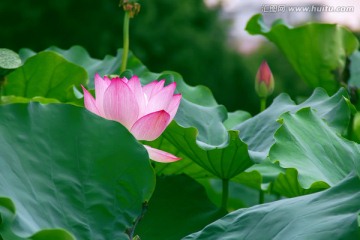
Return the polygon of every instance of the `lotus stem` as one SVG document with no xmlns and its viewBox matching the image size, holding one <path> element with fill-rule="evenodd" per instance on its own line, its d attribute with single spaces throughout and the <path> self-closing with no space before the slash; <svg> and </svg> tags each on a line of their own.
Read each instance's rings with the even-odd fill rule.
<svg viewBox="0 0 360 240">
<path fill-rule="evenodd" d="M 222 179 L 222 195 L 221 208 L 225 210 L 227 209 L 228 198 L 229 194 L 229 180 L 227 179 Z"/>
<path fill-rule="evenodd" d="M 120 74 L 126 70 L 127 64 L 128 55 L 129 49 L 129 29 L 130 17 L 130 13 L 129 11 L 125 11 L 124 19 L 123 32 L 123 50 L 122 61 L 120 70 Z"/>
<path fill-rule="evenodd" d="M 264 111 L 266 108 L 266 98 L 260 98 L 260 112 Z"/>
<path fill-rule="evenodd" d="M 134 236 L 135 230 L 138 224 L 144 216 L 147 211 L 148 207 L 148 203 L 146 202 L 144 202 L 142 206 L 142 210 L 140 215 L 138 216 L 133 225 L 132 228 L 127 229 L 126 232 L 128 235 L 130 240 L 137 239 L 138 239 L 138 236 Z"/>
<path fill-rule="evenodd" d="M 3 89 L 3 85 L 5 81 L 5 76 L 0 76 L 0 105 L 2 102 L 2 97 Z"/>
</svg>

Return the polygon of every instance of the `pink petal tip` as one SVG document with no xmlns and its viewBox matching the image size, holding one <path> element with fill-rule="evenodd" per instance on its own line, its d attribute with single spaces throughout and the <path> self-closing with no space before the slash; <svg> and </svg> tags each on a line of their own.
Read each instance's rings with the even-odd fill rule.
<svg viewBox="0 0 360 240">
<path fill-rule="evenodd" d="M 149 156 L 150 159 L 158 162 L 167 163 L 173 162 L 181 160 L 181 158 L 175 156 L 167 152 L 156 149 L 146 145 L 144 145 L 144 146 L 148 152 Z"/>
</svg>

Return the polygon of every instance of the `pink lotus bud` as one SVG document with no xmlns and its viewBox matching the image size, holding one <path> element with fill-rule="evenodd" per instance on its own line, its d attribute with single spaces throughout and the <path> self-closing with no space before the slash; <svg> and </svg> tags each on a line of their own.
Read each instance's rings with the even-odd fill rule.
<svg viewBox="0 0 360 240">
<path fill-rule="evenodd" d="M 134 76 L 129 80 L 125 78 L 114 77 L 110 79 L 106 76 L 102 79 L 97 73 L 95 76 L 95 88 L 96 100 L 83 86 L 84 98 L 84 104 L 87 109 L 95 114 L 107 119 L 117 121 L 123 125 L 133 134 L 136 139 L 151 141 L 159 137 L 173 119 L 177 111 L 182 97 L 181 94 L 174 94 L 176 87 L 176 82 L 172 83 L 164 87 L 165 80 L 158 81 L 154 81 L 144 86 L 142 86 L 138 77 Z M 151 158 L 156 161 L 163 162 L 170 162 L 180 160 L 180 158 L 160 150 L 145 146 Z"/>
<path fill-rule="evenodd" d="M 274 79 L 271 71 L 266 61 L 264 60 L 260 66 L 256 75 L 255 84 L 255 89 L 257 93 L 260 98 L 265 98 L 272 94 L 274 89 Z"/>
</svg>

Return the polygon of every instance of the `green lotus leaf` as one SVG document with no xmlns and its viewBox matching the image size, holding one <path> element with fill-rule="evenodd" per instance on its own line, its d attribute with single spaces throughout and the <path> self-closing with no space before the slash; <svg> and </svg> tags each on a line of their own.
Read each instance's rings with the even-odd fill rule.
<svg viewBox="0 0 360 240">
<path fill-rule="evenodd" d="M 81 67 L 67 61 L 62 57 L 60 55 L 53 52 L 42 52 L 26 60 L 25 64 L 17 69 L 6 77 L 6 81 L 4 89 L 4 95 L 29 98 L 38 97 L 52 98 L 57 99 L 62 102 L 73 102 L 78 101 L 78 97 L 75 96 L 74 88 L 86 83 L 88 78 L 86 71 Z"/>
<path fill-rule="evenodd" d="M 246 120 L 251 118 L 251 117 L 250 113 L 240 110 L 236 110 L 238 111 L 230 112 L 228 113 L 228 117 L 224 122 L 224 126 L 225 124 L 226 129 L 230 130 L 231 129 L 235 126 L 245 121 Z"/>
<path fill-rule="evenodd" d="M 275 179 L 271 185 L 270 191 L 273 193 L 277 193 L 283 196 L 288 197 L 295 197 L 321 191 L 328 188 L 329 186 L 327 183 L 320 181 L 312 183 L 310 187 L 306 189 L 299 183 L 297 170 L 292 168 L 289 168 L 284 171 L 284 173 L 280 173 Z"/>
<path fill-rule="evenodd" d="M 314 183 L 322 184 L 322 187 L 335 185 L 347 176 L 355 167 L 355 163 L 360 162 L 360 150 L 359 145 L 341 137 L 318 116 L 314 111 L 309 108 L 304 108 L 293 114 L 289 113 L 282 114 L 280 121 L 282 125 L 277 131 L 274 137 L 276 142 L 271 148 L 269 155 L 270 159 L 274 162 L 279 162 L 280 166 L 286 169 L 291 168 L 296 169 L 298 173 L 298 180 L 302 188 L 307 189 L 311 188 Z"/>
<path fill-rule="evenodd" d="M 222 179 L 231 179 L 245 170 L 254 164 L 251 160 L 248 153 L 247 146 L 238 137 L 238 133 L 235 131 L 229 131 L 229 138 L 228 143 L 223 146 L 213 147 L 197 141 L 197 137 L 198 131 L 194 128 L 183 128 L 175 122 L 172 122 L 162 135 L 158 142 L 163 141 L 161 138 L 165 138 L 172 145 L 181 153 L 179 155 L 189 159 L 208 171 L 212 174 Z M 158 147 L 157 143 L 155 141 L 155 146 Z"/>
<path fill-rule="evenodd" d="M 295 239 L 302 240 L 315 239 L 319 240 L 336 239 L 359 239 L 360 235 L 357 221 L 360 210 L 360 181 L 358 177 L 352 174 L 333 187 L 322 192 L 294 198 L 281 200 L 248 208 L 235 211 L 207 226 L 202 230 L 183 238 L 185 240 L 196 239 L 201 240 L 234 239 L 255 240 L 272 239 L 276 240 L 287 239 Z"/>
<path fill-rule="evenodd" d="M 26 237 L 15 235 L 12 229 L 12 221 L 16 218 L 15 211 L 15 205 L 13 210 L 6 206 L 2 200 L 5 200 L 11 204 L 14 204 L 10 199 L 6 198 L 2 198 L 0 201 L 0 239 L 5 240 L 48 240 L 48 239 L 55 240 L 76 240 L 74 236 L 66 230 L 62 229 L 48 229 L 42 230 L 38 232 L 31 236 Z"/>
<path fill-rule="evenodd" d="M 56 239 L 52 234 L 60 239 L 72 239 L 61 237 L 65 230 L 56 233 L 45 231 L 51 229 L 64 229 L 78 239 L 127 239 L 126 229 L 131 229 L 136 218 L 141 215 L 143 203 L 149 201 L 155 186 L 155 175 L 149 161 L 147 152 L 143 146 L 137 142 L 130 132 L 119 123 L 103 119 L 82 108 L 66 104 L 50 104 L 31 103 L 27 104 L 12 104 L 0 106 L 0 209 L 8 210 L 0 212 L 0 237 L 5 240 L 15 240 L 14 235 L 20 238 L 43 239 Z"/>
<path fill-rule="evenodd" d="M 12 96 L 2 96 L 1 98 L 1 102 L 2 104 L 21 103 L 38 102 L 46 104 L 47 103 L 60 103 L 60 101 L 56 99 L 50 98 L 39 97 L 27 98 L 19 96 L 15 96 L 11 95 Z"/>
<path fill-rule="evenodd" d="M 259 114 L 232 128 L 233 130 L 237 130 L 240 132 L 239 136 L 248 146 L 250 155 L 257 163 L 265 160 L 270 148 L 274 143 L 273 137 L 276 131 L 281 125 L 276 121 L 284 112 L 295 112 L 303 108 L 310 107 L 315 110 L 315 114 L 326 121 L 329 126 L 338 133 L 342 134 L 346 132 L 350 118 L 350 111 L 349 106 L 345 98 L 349 96 L 348 95 L 345 89 L 340 89 L 337 93 L 330 97 L 327 94 L 323 89 L 317 88 L 309 98 L 300 104 L 296 105 L 287 94 L 280 94 L 267 109 Z"/>
<path fill-rule="evenodd" d="M 347 58 L 358 48 L 359 43 L 356 37 L 351 31 L 344 27 L 336 24 L 314 23 L 309 23 L 305 25 L 293 28 L 287 26 L 280 22 L 274 23 L 270 29 L 265 25 L 261 14 L 256 14 L 247 22 L 246 30 L 253 35 L 258 34 L 262 35 L 275 44 L 285 55 L 295 70 L 303 80 L 313 87 L 321 87 L 327 90 L 329 94 L 335 93 L 340 86 L 340 82 L 344 82 L 348 79 L 342 79 Z"/>
</svg>

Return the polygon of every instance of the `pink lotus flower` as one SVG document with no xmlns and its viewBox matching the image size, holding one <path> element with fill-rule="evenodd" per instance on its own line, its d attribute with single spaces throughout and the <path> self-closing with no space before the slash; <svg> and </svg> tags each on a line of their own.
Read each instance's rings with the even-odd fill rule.
<svg viewBox="0 0 360 240">
<path fill-rule="evenodd" d="M 130 79 L 117 77 L 110 79 L 107 77 L 101 78 L 97 73 L 95 76 L 95 89 L 96 99 L 83 87 L 85 107 L 90 111 L 104 118 L 119 122 L 127 128 L 134 136 L 138 140 L 143 140 L 152 141 L 159 137 L 175 116 L 181 100 L 181 94 L 174 94 L 176 87 L 176 82 L 172 83 L 164 87 L 165 80 L 154 81 L 144 86 L 142 86 L 137 76 L 134 76 Z M 172 154 L 144 145 L 148 152 L 150 159 L 160 162 L 173 162 L 181 159 Z"/>
</svg>

